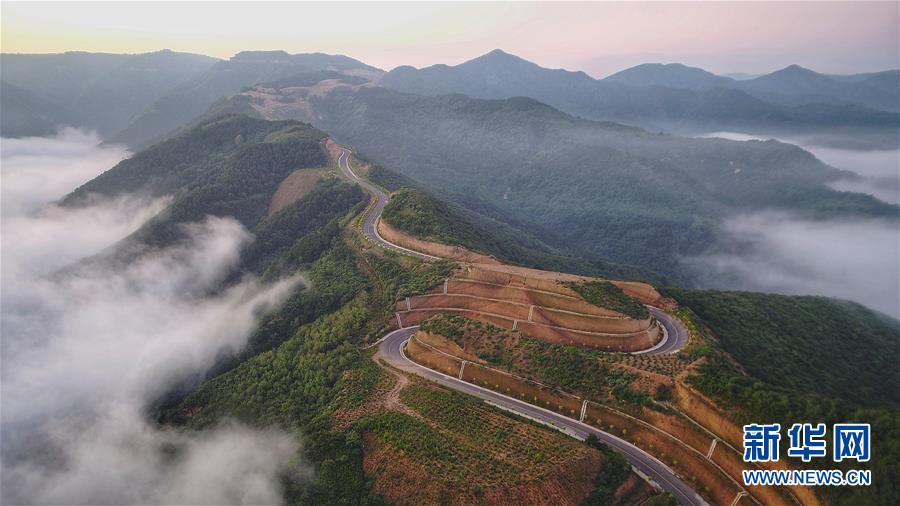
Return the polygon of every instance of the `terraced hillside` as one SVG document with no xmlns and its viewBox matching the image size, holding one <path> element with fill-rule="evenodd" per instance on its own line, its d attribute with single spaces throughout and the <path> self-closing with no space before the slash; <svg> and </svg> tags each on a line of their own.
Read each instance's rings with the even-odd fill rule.
<svg viewBox="0 0 900 506">
<path fill-rule="evenodd" d="M 482 264 L 466 264 L 442 285 L 429 293 L 398 301 L 395 307 L 399 326 L 415 325 L 439 313 L 450 312 L 558 344 L 566 344 L 613 351 L 636 351 L 651 348 L 661 340 L 663 335 L 657 322 L 653 317 L 635 318 L 609 308 L 591 304 L 576 291 L 559 282 L 565 280 L 573 282 L 584 279 L 580 277 L 521 268 L 513 270 L 506 266 Z M 651 286 L 640 283 L 613 282 L 615 287 L 628 297 L 640 295 L 649 303 L 661 297 Z"/>
</svg>

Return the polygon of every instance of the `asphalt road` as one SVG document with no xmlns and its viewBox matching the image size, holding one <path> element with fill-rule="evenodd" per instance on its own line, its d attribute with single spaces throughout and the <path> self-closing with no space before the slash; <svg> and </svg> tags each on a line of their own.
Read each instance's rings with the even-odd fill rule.
<svg viewBox="0 0 900 506">
<path fill-rule="evenodd" d="M 351 153 L 349 149 L 341 147 L 341 154 L 338 161 L 339 167 L 346 177 L 360 185 L 367 191 L 377 198 L 374 206 L 365 218 L 363 225 L 364 236 L 369 240 L 388 250 L 415 257 L 428 262 L 440 260 L 440 258 L 405 248 L 390 242 L 381 237 L 376 227 L 384 209 L 390 199 L 386 193 L 376 186 L 355 174 L 350 166 L 349 160 Z M 651 313 L 661 324 L 665 330 L 665 340 L 650 349 L 635 353 L 651 355 L 675 353 L 687 344 L 689 333 L 677 319 L 657 308 L 648 306 Z"/>
<path fill-rule="evenodd" d="M 707 503 L 673 471 L 656 458 L 624 440 L 579 421 L 499 393 L 458 379 L 427 368 L 412 361 L 404 354 L 403 345 L 419 327 L 414 326 L 400 329 L 392 332 L 383 337 L 379 344 L 379 354 L 388 363 L 398 369 L 415 374 L 452 389 L 478 397 L 488 402 L 523 416 L 554 427 L 572 436 L 583 439 L 592 434 L 625 457 L 633 467 L 645 475 L 650 477 L 666 491 L 672 494 L 681 505 L 706 505 Z"/>
<path fill-rule="evenodd" d="M 648 306 L 651 315 L 657 319 L 665 330 L 665 340 L 652 348 L 639 352 L 635 352 L 635 354 L 657 355 L 658 354 L 670 354 L 678 351 L 687 344 L 689 337 L 688 331 L 678 319 L 659 309 L 654 307 Z"/>
<path fill-rule="evenodd" d="M 624 440 L 579 421 L 554 412 L 460 380 L 416 364 L 407 358 L 403 352 L 403 345 L 419 327 L 414 326 L 399 329 L 382 337 L 378 344 L 379 353 L 386 362 L 399 369 L 418 375 L 454 390 L 472 395 L 515 413 L 556 428 L 572 436 L 583 439 L 592 433 L 609 446 L 624 455 L 631 465 L 639 471 L 652 479 L 684 505 L 704 505 L 708 504 L 670 469 L 656 458 Z M 350 151 L 343 147 L 338 162 L 341 170 L 347 178 L 359 184 L 367 191 L 376 197 L 375 205 L 364 219 L 363 234 L 371 241 L 387 249 L 428 261 L 441 260 L 437 257 L 410 250 L 389 242 L 380 236 L 377 230 L 377 224 L 385 207 L 389 201 L 389 196 L 376 186 L 356 175 L 349 165 Z M 677 319 L 656 308 L 648 307 L 665 329 L 666 340 L 643 354 L 660 354 L 677 352 L 687 342 L 688 332 Z"/>
<path fill-rule="evenodd" d="M 377 224 L 385 207 L 389 201 L 389 196 L 379 188 L 368 181 L 357 176 L 352 170 L 349 163 L 350 151 L 345 148 L 341 148 L 342 153 L 338 161 L 340 169 L 346 177 L 360 185 L 367 191 L 375 196 L 376 200 L 374 207 L 365 218 L 363 225 L 363 230 L 365 237 L 386 249 L 418 258 L 423 261 L 430 262 L 440 260 L 440 258 L 411 250 L 387 241 L 380 236 L 377 229 Z"/>
</svg>

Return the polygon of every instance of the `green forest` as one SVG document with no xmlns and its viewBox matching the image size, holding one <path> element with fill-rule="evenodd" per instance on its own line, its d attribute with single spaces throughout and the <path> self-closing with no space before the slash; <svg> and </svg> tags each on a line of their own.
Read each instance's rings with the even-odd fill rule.
<svg viewBox="0 0 900 506">
<path fill-rule="evenodd" d="M 827 468 L 864 468 L 872 470 L 873 484 L 869 487 L 826 487 L 821 492 L 835 505 L 892 505 L 900 493 L 896 463 L 900 460 L 900 412 L 897 407 L 898 322 L 852 303 L 817 297 L 783 296 L 742 292 L 695 291 L 666 289 L 688 308 L 692 326 L 719 347 L 706 353 L 706 363 L 688 381 L 734 414 L 738 423 L 781 423 L 783 428 L 801 420 L 827 424 L 851 422 L 870 423 L 872 428 L 872 450 L 877 456 L 867 463 L 814 461 L 812 465 Z"/>
<path fill-rule="evenodd" d="M 704 253 L 716 243 L 719 224 L 734 214 L 774 208 L 815 219 L 832 216 L 880 216 L 897 220 L 900 211 L 896 205 L 887 204 L 867 195 L 833 190 L 828 183 L 847 176 L 794 145 L 774 141 L 748 142 L 680 137 L 646 131 L 617 124 L 580 120 L 531 99 L 479 100 L 460 95 L 424 96 L 404 94 L 382 88 L 338 89 L 312 102 L 321 117 L 316 124 L 350 143 L 374 162 L 417 182 L 424 189 L 465 208 L 530 234 L 556 250 L 586 259 L 633 265 L 665 275 L 668 284 L 682 284 L 691 277 L 679 259 Z"/>
<path fill-rule="evenodd" d="M 619 287 L 607 281 L 584 281 L 577 283 L 567 283 L 567 285 L 578 293 L 588 302 L 594 305 L 614 310 L 633 318 L 640 319 L 649 318 L 649 312 L 647 307 L 624 293 Z"/>
<path fill-rule="evenodd" d="M 821 396 L 836 397 L 863 405 L 900 407 L 900 323 L 855 303 L 822 297 L 792 296 L 747 292 L 728 292 L 709 290 L 687 290 L 670 288 L 665 291 L 687 307 L 713 329 L 723 348 L 731 355 L 752 375 L 771 384 Z"/>
<path fill-rule="evenodd" d="M 386 188 L 395 190 L 381 217 L 388 223 L 414 236 L 446 244 L 459 245 L 474 251 L 489 254 L 507 263 L 550 270 L 621 279 L 662 280 L 666 278 L 658 273 L 638 267 L 599 260 L 589 260 L 564 253 L 548 246 L 528 233 L 438 198 L 424 191 L 405 186 L 414 183 L 390 171 L 376 166 L 369 177 Z"/>
</svg>

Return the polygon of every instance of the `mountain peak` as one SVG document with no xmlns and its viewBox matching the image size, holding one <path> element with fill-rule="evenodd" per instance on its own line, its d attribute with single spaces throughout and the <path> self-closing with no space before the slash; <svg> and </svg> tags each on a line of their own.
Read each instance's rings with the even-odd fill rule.
<svg viewBox="0 0 900 506">
<path fill-rule="evenodd" d="M 242 51 L 232 56 L 231 60 L 257 60 L 280 61 L 289 59 L 292 56 L 284 50 L 273 50 L 269 51 L 265 50 L 252 50 L 248 51 Z"/>
<path fill-rule="evenodd" d="M 470 60 L 465 63 L 476 62 L 488 62 L 492 63 L 501 62 L 528 62 L 524 59 L 506 52 L 500 49 L 495 49 L 483 55 Z"/>
<path fill-rule="evenodd" d="M 797 64 L 792 64 L 784 68 L 773 73 L 793 74 L 800 75 L 804 75 L 819 74 L 814 71 L 801 66 Z"/>
<path fill-rule="evenodd" d="M 796 83 L 807 82 L 819 82 L 832 81 L 829 77 L 809 69 L 796 64 L 792 64 L 784 68 L 762 76 L 754 81 L 767 82 L 771 81 Z"/>
<path fill-rule="evenodd" d="M 501 49 L 497 48 L 489 52 L 482 56 L 483 57 L 507 57 L 514 56 L 509 53 L 506 52 Z"/>
<path fill-rule="evenodd" d="M 659 86 L 692 89 L 707 89 L 726 86 L 732 83 L 731 79 L 713 74 L 703 69 L 689 66 L 679 63 L 645 63 L 618 72 L 605 78 L 604 81 L 645 87 L 650 86 Z"/>
</svg>

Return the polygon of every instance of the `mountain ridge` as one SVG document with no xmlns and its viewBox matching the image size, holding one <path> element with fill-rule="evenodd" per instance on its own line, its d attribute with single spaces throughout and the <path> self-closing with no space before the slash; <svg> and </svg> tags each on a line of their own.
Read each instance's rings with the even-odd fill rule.
<svg viewBox="0 0 900 506">
<path fill-rule="evenodd" d="M 404 65 L 382 76 L 379 85 L 407 93 L 430 96 L 460 93 L 476 98 L 495 99 L 523 96 L 531 97 L 570 114 L 596 120 L 606 120 L 687 134 L 720 130 L 805 131 L 824 133 L 840 130 L 846 132 L 856 129 L 860 134 L 880 129 L 879 142 L 897 144 L 894 132 L 900 128 L 900 113 L 872 109 L 841 99 L 828 103 L 788 100 L 774 90 L 771 80 L 760 78 L 743 81 L 736 81 L 683 65 L 638 67 L 598 81 L 584 73 L 544 68 L 514 55 L 497 50 L 455 66 L 438 65 L 417 69 Z M 685 87 L 679 87 L 666 75 L 687 72 L 688 76 L 679 79 Z M 641 74 L 652 73 L 654 78 L 641 83 Z M 833 85 L 840 89 L 848 87 L 834 80 Z M 746 90 L 755 88 L 763 91 L 753 94 Z"/>
</svg>

